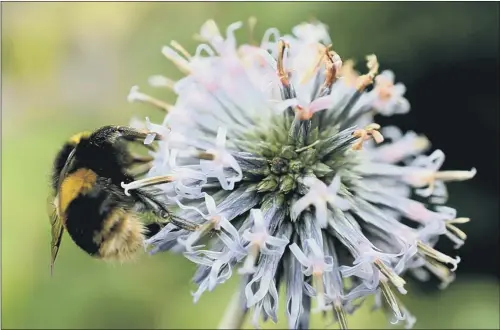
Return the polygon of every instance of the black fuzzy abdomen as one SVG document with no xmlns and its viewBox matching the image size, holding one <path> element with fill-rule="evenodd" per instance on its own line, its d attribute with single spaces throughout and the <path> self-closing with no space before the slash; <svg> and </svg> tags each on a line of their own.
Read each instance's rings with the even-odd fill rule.
<svg viewBox="0 0 500 330">
<path fill-rule="evenodd" d="M 118 208 L 126 210 L 133 206 L 133 201 L 115 188 L 104 184 L 104 179 L 100 178 L 97 183 L 91 190 L 84 194 L 79 195 L 71 201 L 66 210 L 65 217 L 65 226 L 73 241 L 82 249 L 90 255 L 95 257 L 99 257 L 100 240 L 95 238 L 102 232 L 105 222 L 113 213 Z"/>
</svg>

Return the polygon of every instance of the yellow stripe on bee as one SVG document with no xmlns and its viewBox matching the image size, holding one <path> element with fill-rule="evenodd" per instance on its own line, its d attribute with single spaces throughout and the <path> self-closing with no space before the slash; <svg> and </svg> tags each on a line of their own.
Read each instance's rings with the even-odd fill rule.
<svg viewBox="0 0 500 330">
<path fill-rule="evenodd" d="M 97 175 L 93 170 L 82 168 L 70 174 L 65 178 L 61 184 L 58 196 L 59 196 L 59 200 L 58 207 L 60 214 L 64 214 L 69 204 L 80 194 L 84 194 L 90 190 L 94 185 L 97 179 Z"/>
<path fill-rule="evenodd" d="M 76 145 L 80 142 L 82 138 L 86 138 L 90 136 L 91 134 L 92 133 L 88 131 L 84 131 L 79 133 L 78 133 L 70 137 L 70 139 L 68 140 L 70 144 L 75 145 Z"/>
</svg>

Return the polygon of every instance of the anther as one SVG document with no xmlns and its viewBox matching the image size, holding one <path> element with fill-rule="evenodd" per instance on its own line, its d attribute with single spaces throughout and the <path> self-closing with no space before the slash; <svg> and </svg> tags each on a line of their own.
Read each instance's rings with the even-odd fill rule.
<svg viewBox="0 0 500 330">
<path fill-rule="evenodd" d="M 363 75 L 358 78 L 357 85 L 356 87 L 358 91 L 362 91 L 371 84 L 372 84 L 375 77 L 378 73 L 379 68 L 379 64 L 376 56 L 372 54 L 366 57 L 367 61 L 367 67 L 369 70 L 368 74 Z"/>
<path fill-rule="evenodd" d="M 404 288 L 405 283 L 406 285 L 406 281 L 398 275 L 391 269 L 380 260 L 376 259 L 374 262 L 375 265 L 384 276 L 388 278 L 391 283 L 397 288 L 400 293 L 405 294 L 408 292 Z"/>
<path fill-rule="evenodd" d="M 403 315 L 397 299 L 396 297 L 390 288 L 387 282 L 387 279 L 383 278 L 381 278 L 380 283 L 380 287 L 383 295 L 387 303 L 392 310 L 395 316 L 398 320 L 402 320 L 403 319 Z"/>
<path fill-rule="evenodd" d="M 331 45 L 327 48 L 325 50 L 325 55 L 327 63 L 326 64 L 326 75 L 325 79 L 324 84 L 325 87 L 330 88 L 333 84 L 337 78 L 337 74 L 340 70 L 342 65 L 342 62 L 340 56 L 334 51 L 329 51 L 329 47 L 331 47 Z"/>
<path fill-rule="evenodd" d="M 192 57 L 186 49 L 176 41 L 174 40 L 173 39 L 170 43 L 171 46 L 176 50 L 181 53 L 185 57 L 190 60 Z"/>
<path fill-rule="evenodd" d="M 461 229 L 457 228 L 454 224 L 461 224 L 469 222 L 471 220 L 468 218 L 456 218 L 458 219 L 454 219 L 445 221 L 445 225 L 447 229 L 457 236 L 462 240 L 466 240 L 467 236 Z"/>
<path fill-rule="evenodd" d="M 212 161 L 213 160 L 216 158 L 216 155 L 212 154 L 214 153 L 202 152 L 197 152 L 195 156 L 195 157 L 199 159 Z"/>
<path fill-rule="evenodd" d="M 434 190 L 436 180 L 437 181 L 447 182 L 448 181 L 464 181 L 472 178 L 476 175 L 477 171 L 474 167 L 468 171 L 424 171 L 419 174 L 416 174 L 416 178 L 420 186 L 429 186 L 426 190 L 430 195 Z"/>
<path fill-rule="evenodd" d="M 290 86 L 289 85 L 288 75 L 284 68 L 284 64 L 283 61 L 284 57 L 285 49 L 289 47 L 288 43 L 287 43 L 283 40 L 279 40 L 278 45 L 278 50 L 277 67 L 278 75 L 281 83 L 286 87 Z"/>
<path fill-rule="evenodd" d="M 348 329 L 348 327 L 346 313 L 342 305 L 339 301 L 335 301 L 333 305 L 334 311 L 336 315 L 337 319 L 339 323 L 340 329 L 344 330 Z"/>
<path fill-rule="evenodd" d="M 352 149 L 355 150 L 361 150 L 362 148 L 362 144 L 366 141 L 371 139 L 372 138 L 378 144 L 384 141 L 384 137 L 383 136 L 379 131 L 381 127 L 377 123 L 373 123 L 368 125 L 363 129 L 358 129 L 356 130 L 351 134 L 355 137 L 359 138 L 358 141 L 353 144 Z"/>
<path fill-rule="evenodd" d="M 248 28 L 249 36 L 249 44 L 251 45 L 255 45 L 256 47 L 257 43 L 256 40 L 254 38 L 254 32 L 257 21 L 257 19 L 253 16 L 248 19 L 248 24 L 249 30 Z"/>
<path fill-rule="evenodd" d="M 426 244 L 418 240 L 417 245 L 419 252 L 428 257 L 440 262 L 452 265 L 454 267 L 450 270 L 454 272 L 457 268 L 460 261 L 460 257 L 453 258 L 445 254 L 438 251 Z"/>
<path fill-rule="evenodd" d="M 182 57 L 172 49 L 170 47 L 164 46 L 162 50 L 163 55 L 178 67 L 182 72 L 186 74 L 190 74 L 191 73 L 191 69 L 189 65 L 189 63 L 186 59 Z"/>
<path fill-rule="evenodd" d="M 449 286 L 455 279 L 455 274 L 447 267 L 439 263 L 433 259 L 427 257 L 425 262 L 425 266 L 430 272 L 436 276 L 441 280 L 441 284 L 438 287 L 442 290 Z"/>
</svg>

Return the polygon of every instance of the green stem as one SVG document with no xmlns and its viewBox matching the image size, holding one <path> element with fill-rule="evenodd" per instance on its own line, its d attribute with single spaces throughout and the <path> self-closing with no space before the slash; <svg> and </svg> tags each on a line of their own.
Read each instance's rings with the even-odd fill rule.
<svg viewBox="0 0 500 330">
<path fill-rule="evenodd" d="M 243 298 L 242 293 L 238 289 L 233 295 L 224 313 L 223 317 L 218 326 L 218 329 L 241 329 L 246 315 L 247 309 L 243 307 Z"/>
</svg>

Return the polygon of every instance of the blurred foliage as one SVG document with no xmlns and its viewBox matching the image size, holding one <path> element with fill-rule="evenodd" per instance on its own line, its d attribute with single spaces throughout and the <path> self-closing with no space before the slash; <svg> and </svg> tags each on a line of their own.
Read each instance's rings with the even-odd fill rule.
<svg viewBox="0 0 500 330">
<path fill-rule="evenodd" d="M 359 58 L 374 51 L 384 61 L 402 69 L 409 84 L 423 77 L 438 62 L 469 60 L 472 53 L 498 60 L 498 8 L 495 4 L 447 3 L 316 3 L 2 3 L 2 328 L 206 328 L 215 327 L 236 284 L 236 275 L 231 282 L 203 296 L 199 304 L 193 305 L 189 292 L 195 288 L 189 283 L 195 267 L 180 256 L 169 254 L 141 258 L 132 264 L 110 265 L 88 258 L 65 235 L 53 278 L 49 277 L 49 226 L 45 205 L 52 159 L 60 144 L 74 132 L 113 123 L 126 124 L 131 116 L 160 118 L 161 114 L 140 105 L 126 103 L 129 86 L 137 84 L 154 94 L 159 94 L 145 86 L 148 75 L 162 73 L 173 78 L 181 77 L 160 53 L 160 47 L 174 38 L 192 52 L 196 44 L 192 37 L 206 19 L 215 18 L 222 30 L 226 24 L 254 15 L 258 20 L 255 36 L 260 36 L 267 27 L 276 26 L 283 32 L 300 22 L 314 17 L 329 25 L 335 48 L 342 56 Z M 416 285 L 411 287 L 405 301 L 418 319 L 416 328 L 499 328 L 499 278 L 476 274 L 470 276 L 462 276 L 445 291 L 425 295 Z M 387 324 L 381 312 L 369 313 L 370 305 L 366 306 L 350 320 L 352 328 L 382 328 Z M 461 191 L 462 198 L 454 201 L 455 205 L 465 200 L 472 204 L 496 197 L 471 187 Z M 495 249 L 493 239 L 498 239 L 498 228 L 482 222 L 478 233 L 490 233 L 484 249 Z M 484 220 L 493 213 L 493 221 L 498 220 L 498 209 L 478 214 Z M 312 326 L 323 329 L 325 323 L 316 315 Z M 477 255 L 481 263 L 499 263 L 483 255 Z M 270 328 L 285 327 L 285 318 L 281 317 L 278 325 L 266 324 Z M 165 93 L 161 97 L 173 102 L 174 94 Z M 240 32 L 240 40 L 246 38 L 245 32 Z"/>
</svg>

